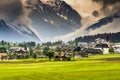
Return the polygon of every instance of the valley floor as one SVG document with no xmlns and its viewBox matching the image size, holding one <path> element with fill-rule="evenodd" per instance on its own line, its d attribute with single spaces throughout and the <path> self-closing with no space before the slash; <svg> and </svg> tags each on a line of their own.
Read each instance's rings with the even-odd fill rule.
<svg viewBox="0 0 120 80">
<path fill-rule="evenodd" d="M 75 59 L 72 61 L 68 61 L 56 62 L 53 61 L 49 62 L 47 61 L 43 62 L 40 60 L 23 60 L 5 61 L 0 61 L 0 80 L 120 80 L 120 54 L 111 54 L 109 55 L 102 55 L 90 56 L 89 58 Z"/>
</svg>

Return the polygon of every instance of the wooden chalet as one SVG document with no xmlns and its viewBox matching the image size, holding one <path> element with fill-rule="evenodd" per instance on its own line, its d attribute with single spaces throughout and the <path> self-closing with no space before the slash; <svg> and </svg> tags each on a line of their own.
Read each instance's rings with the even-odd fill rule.
<svg viewBox="0 0 120 80">
<path fill-rule="evenodd" d="M 54 56 L 54 60 L 57 61 L 69 61 L 70 60 L 70 56 L 67 54 L 65 53 L 67 52 L 55 52 Z"/>
<path fill-rule="evenodd" d="M 0 59 L 3 60 L 5 59 L 6 60 L 8 56 L 7 53 L 0 53 Z"/>
</svg>

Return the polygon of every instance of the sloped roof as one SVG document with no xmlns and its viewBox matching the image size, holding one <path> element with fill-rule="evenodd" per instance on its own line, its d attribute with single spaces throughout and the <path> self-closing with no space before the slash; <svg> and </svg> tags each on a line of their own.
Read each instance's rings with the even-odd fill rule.
<svg viewBox="0 0 120 80">
<path fill-rule="evenodd" d="M 7 56 L 7 53 L 0 53 L 0 57 L 3 56 Z"/>
<path fill-rule="evenodd" d="M 65 54 L 65 52 L 55 52 L 55 56 L 64 56 Z"/>
<path fill-rule="evenodd" d="M 97 48 L 109 48 L 108 44 L 98 44 L 94 47 Z"/>
<path fill-rule="evenodd" d="M 118 48 L 114 51 L 116 51 L 120 52 L 120 48 Z"/>
<path fill-rule="evenodd" d="M 25 51 L 21 49 L 16 51 L 13 53 L 23 54 L 27 52 Z"/>
</svg>

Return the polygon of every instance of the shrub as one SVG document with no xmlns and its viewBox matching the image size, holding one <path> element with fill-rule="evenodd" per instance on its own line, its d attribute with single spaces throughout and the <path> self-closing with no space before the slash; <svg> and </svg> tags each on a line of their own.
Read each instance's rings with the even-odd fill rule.
<svg viewBox="0 0 120 80">
<path fill-rule="evenodd" d="M 49 50 L 47 53 L 47 57 L 49 58 L 49 62 L 54 56 L 54 54 L 53 50 Z"/>
<path fill-rule="evenodd" d="M 33 53 L 33 58 L 36 59 L 37 58 L 37 54 L 35 53 Z"/>
<path fill-rule="evenodd" d="M 109 53 L 114 53 L 114 48 L 112 47 L 110 48 L 109 49 Z"/>
<path fill-rule="evenodd" d="M 30 54 L 27 53 L 25 57 L 25 59 L 27 59 L 31 58 Z"/>
</svg>

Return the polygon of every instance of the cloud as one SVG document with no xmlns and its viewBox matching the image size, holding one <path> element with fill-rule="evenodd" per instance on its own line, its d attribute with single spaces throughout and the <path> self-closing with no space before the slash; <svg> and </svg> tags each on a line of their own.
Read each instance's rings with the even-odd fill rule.
<svg viewBox="0 0 120 80">
<path fill-rule="evenodd" d="M 106 15 L 111 15 L 117 12 L 120 12 L 120 0 L 92 0 L 92 1 L 97 3 L 97 4 L 101 5 L 101 11 Z"/>
<path fill-rule="evenodd" d="M 118 20 L 119 19 L 114 19 L 113 22 L 106 25 L 104 25 L 101 27 L 94 30 L 91 30 L 89 34 L 93 35 L 99 33 L 97 32 L 102 33 L 104 33 L 109 32 L 107 33 L 114 32 L 119 32 L 120 30 L 120 22 L 119 24 L 120 20 L 120 19 Z"/>
<path fill-rule="evenodd" d="M 9 21 L 13 21 L 20 17 L 22 13 L 23 14 L 24 13 L 21 0 L 8 0 L 10 1 L 6 0 L 0 0 L 0 17 L 1 19 L 5 19 Z"/>
<path fill-rule="evenodd" d="M 71 5 L 73 9 L 74 9 L 81 15 L 82 19 L 82 27 L 84 27 L 84 31 L 86 35 L 86 29 L 90 27 L 89 26 L 97 22 L 101 19 L 105 17 L 106 17 L 101 10 L 102 5 L 98 4 L 99 3 L 94 2 L 91 0 L 74 0 L 72 1 L 68 0 L 64 0 L 70 5 Z M 83 28 L 78 29 L 80 30 Z M 80 34 L 81 34 L 82 33 L 77 33 Z M 84 35 L 83 33 L 82 37 Z M 78 35 L 80 36 L 82 35 Z"/>
<path fill-rule="evenodd" d="M 73 40 L 78 37 L 81 36 L 88 35 L 86 31 L 85 31 L 88 26 L 89 25 L 85 25 L 83 26 L 77 30 L 68 34 L 64 35 L 60 35 L 53 38 L 46 38 L 46 43 L 48 41 L 52 41 L 53 42 L 59 40 L 65 41 L 66 42 L 72 40 Z"/>
</svg>

